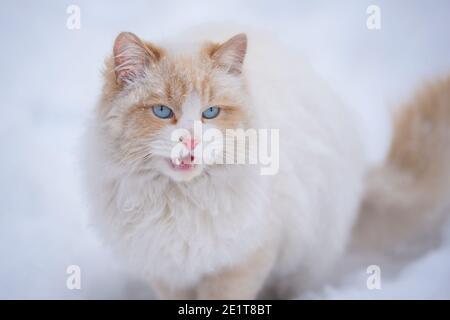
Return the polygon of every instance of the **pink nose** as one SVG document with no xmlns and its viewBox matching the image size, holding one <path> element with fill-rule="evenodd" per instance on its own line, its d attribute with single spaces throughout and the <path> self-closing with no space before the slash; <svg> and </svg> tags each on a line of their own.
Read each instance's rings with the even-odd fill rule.
<svg viewBox="0 0 450 320">
<path fill-rule="evenodd" d="M 194 149 L 198 143 L 198 141 L 196 139 L 186 138 L 184 139 L 183 140 L 183 145 L 184 143 L 189 150 L 194 150 Z"/>
</svg>

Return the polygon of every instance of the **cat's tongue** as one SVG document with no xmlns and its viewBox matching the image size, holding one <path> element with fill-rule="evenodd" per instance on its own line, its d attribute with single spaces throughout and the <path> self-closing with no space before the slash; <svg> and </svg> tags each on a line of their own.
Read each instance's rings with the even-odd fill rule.
<svg viewBox="0 0 450 320">
<path fill-rule="evenodd" d="M 172 167 L 177 170 L 186 171 L 191 170 L 194 166 L 193 162 L 192 164 L 193 158 L 193 156 L 188 156 L 183 158 L 174 160 L 171 161 Z"/>
</svg>

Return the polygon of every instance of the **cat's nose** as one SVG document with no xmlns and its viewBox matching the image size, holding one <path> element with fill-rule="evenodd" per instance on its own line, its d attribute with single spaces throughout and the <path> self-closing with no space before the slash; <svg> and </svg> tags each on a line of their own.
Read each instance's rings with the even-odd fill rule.
<svg viewBox="0 0 450 320">
<path fill-rule="evenodd" d="M 196 139 L 188 138 L 184 138 L 182 141 L 185 146 L 191 151 L 195 149 L 195 148 L 198 144 L 198 140 Z"/>
</svg>

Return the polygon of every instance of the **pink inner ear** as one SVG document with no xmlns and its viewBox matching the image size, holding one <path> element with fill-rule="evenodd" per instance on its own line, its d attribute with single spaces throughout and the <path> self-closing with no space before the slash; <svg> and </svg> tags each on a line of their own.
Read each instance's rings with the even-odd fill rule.
<svg viewBox="0 0 450 320">
<path fill-rule="evenodd" d="M 121 82 L 124 81 L 128 82 L 132 81 L 142 73 L 149 58 L 144 43 L 134 34 L 127 32 L 122 32 L 116 39 L 113 50 L 115 66 L 116 79 Z"/>
<path fill-rule="evenodd" d="M 218 47 L 212 55 L 212 59 L 216 60 L 221 66 L 227 67 L 229 72 L 235 74 L 239 74 L 242 72 L 242 68 L 247 49 L 247 36 L 243 33 L 236 35 Z"/>
</svg>

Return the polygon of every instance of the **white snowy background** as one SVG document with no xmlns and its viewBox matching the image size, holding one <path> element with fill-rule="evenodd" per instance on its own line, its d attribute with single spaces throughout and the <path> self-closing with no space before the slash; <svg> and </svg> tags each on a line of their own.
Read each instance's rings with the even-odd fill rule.
<svg viewBox="0 0 450 320">
<path fill-rule="evenodd" d="M 128 276 L 104 246 L 100 244 L 88 222 L 79 169 L 80 136 L 98 96 L 101 83 L 100 72 L 104 58 L 111 50 L 114 38 L 121 31 L 131 31 L 148 40 L 160 39 L 198 23 L 229 21 L 273 30 L 282 40 L 303 52 L 317 70 L 358 113 L 370 159 L 374 161 L 382 159 L 390 137 L 391 110 L 410 95 L 424 81 L 450 72 L 450 1 L 418 1 L 394 0 L 386 1 L 293 1 L 234 0 L 218 1 L 125 1 L 121 3 L 109 1 L 9 1 L 0 2 L 0 299 L 25 298 L 147 298 L 152 296 L 148 288 L 138 280 Z M 447 237 L 439 247 L 431 249 L 391 274 L 382 268 L 382 290 L 366 289 L 366 266 L 362 265 L 342 273 L 337 282 L 306 298 L 450 298 L 450 226 L 442 226 Z M 366 9 L 371 3 L 381 7 L 381 31 L 368 30 L 366 26 Z M 74 264 L 81 267 L 81 290 L 67 290 L 66 285 L 66 267 Z M 67 6 L 75 4 L 81 8 L 81 30 L 66 29 Z"/>
</svg>

